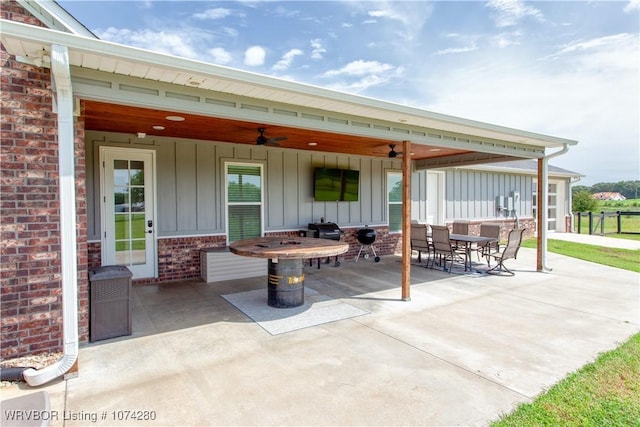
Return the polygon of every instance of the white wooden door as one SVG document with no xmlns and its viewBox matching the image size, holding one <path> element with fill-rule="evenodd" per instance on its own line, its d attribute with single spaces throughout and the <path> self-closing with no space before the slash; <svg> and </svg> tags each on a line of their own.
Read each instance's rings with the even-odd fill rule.
<svg viewBox="0 0 640 427">
<path fill-rule="evenodd" d="M 133 272 L 133 278 L 148 278 L 156 276 L 155 189 L 154 152 L 145 150 L 136 150 L 101 147 L 102 175 L 102 265 L 119 265 L 126 266 Z"/>
</svg>

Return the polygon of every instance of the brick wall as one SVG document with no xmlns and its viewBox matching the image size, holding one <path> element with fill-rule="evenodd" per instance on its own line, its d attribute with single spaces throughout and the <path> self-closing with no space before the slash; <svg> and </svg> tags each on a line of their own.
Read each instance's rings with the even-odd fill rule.
<svg viewBox="0 0 640 427">
<path fill-rule="evenodd" d="M 523 239 L 526 239 L 534 237 L 536 232 L 535 221 L 533 218 L 525 218 L 519 218 L 518 224 L 515 219 L 484 220 L 469 221 L 469 235 L 479 235 L 481 223 L 497 223 L 501 225 L 501 240 L 506 242 L 510 230 L 517 227 L 519 224 L 519 228 L 525 228 L 525 232 L 523 234 Z M 452 223 L 445 224 L 452 230 Z"/>
<path fill-rule="evenodd" d="M 207 236 L 195 237 L 163 238 L 158 240 L 158 278 L 138 279 L 133 281 L 133 285 L 142 285 L 200 278 L 200 249 L 215 247 L 224 247 L 226 243 L 226 236 Z M 386 227 L 374 227 L 378 233 L 374 245 L 377 254 L 381 256 L 401 252 L 401 235 L 397 233 L 390 234 Z M 341 260 L 354 260 L 360 248 L 360 244 L 356 237 L 357 228 L 343 230 L 344 234 L 341 240 L 350 244 L 349 250 L 338 258 Z M 92 242 L 87 244 L 88 250 L 87 256 L 89 269 L 101 266 L 101 246 L 99 242 Z M 267 232 L 266 236 L 298 236 L 298 231 L 284 231 L 282 232 Z M 368 250 L 362 254 L 371 252 Z M 85 300 L 81 300 L 82 305 Z"/>
<path fill-rule="evenodd" d="M 0 252 L 2 268 L 0 275 L 2 281 L 0 349 L 2 358 L 7 358 L 62 350 L 62 313 L 59 218 L 60 214 L 57 129 L 56 115 L 52 111 L 52 96 L 50 80 L 50 70 L 19 63 L 0 45 L 0 89 L 2 100 L 1 157 L 0 161 L 1 213 L 0 233 L 3 244 Z M 86 276 L 86 205 L 83 133 L 79 132 L 75 141 L 78 201 L 78 260 L 79 266 L 78 289 L 86 302 L 87 283 Z M 13 1 L 2 0 L 1 18 L 44 26 Z M 80 334 L 86 333 L 88 325 L 87 307 L 81 303 L 79 308 Z"/>
</svg>

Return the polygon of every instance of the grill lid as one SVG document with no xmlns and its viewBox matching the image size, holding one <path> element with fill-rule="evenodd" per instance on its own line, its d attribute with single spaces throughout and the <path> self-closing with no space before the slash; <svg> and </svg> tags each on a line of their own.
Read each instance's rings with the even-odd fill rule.
<svg viewBox="0 0 640 427">
<path fill-rule="evenodd" d="M 322 223 L 309 223 L 308 225 L 308 229 L 310 230 L 314 230 L 318 231 L 322 233 L 333 232 L 338 232 L 341 230 L 340 229 L 336 223 L 330 222 L 326 222 Z"/>
</svg>

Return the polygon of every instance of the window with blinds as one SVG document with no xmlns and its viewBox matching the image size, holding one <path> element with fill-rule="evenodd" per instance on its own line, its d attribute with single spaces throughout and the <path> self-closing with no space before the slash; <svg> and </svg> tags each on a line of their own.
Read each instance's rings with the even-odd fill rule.
<svg viewBox="0 0 640 427">
<path fill-rule="evenodd" d="M 235 241 L 248 238 L 260 237 L 262 233 L 262 165 L 227 164 L 226 169 L 227 216 L 228 222 L 228 243 Z"/>
<path fill-rule="evenodd" d="M 402 228 L 402 173 L 390 172 L 387 174 L 388 208 L 388 227 L 390 232 L 399 232 Z"/>
</svg>

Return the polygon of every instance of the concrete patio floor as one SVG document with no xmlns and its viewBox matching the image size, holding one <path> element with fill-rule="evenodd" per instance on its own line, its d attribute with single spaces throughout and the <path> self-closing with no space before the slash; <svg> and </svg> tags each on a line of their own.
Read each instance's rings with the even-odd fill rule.
<svg viewBox="0 0 640 427">
<path fill-rule="evenodd" d="M 516 271 L 516 277 L 499 277 L 482 274 L 451 274 L 415 266 L 411 272 L 411 301 L 400 301 L 400 258 L 385 256 L 379 264 L 367 259 L 343 262 L 341 266 L 305 267 L 306 287 L 371 312 L 361 316 L 272 336 L 220 296 L 230 293 L 265 288 L 266 277 L 217 283 L 185 282 L 135 288 L 133 335 L 80 346 L 78 376 L 33 389 L 23 384 L 2 390 L 4 399 L 45 389 L 59 418 L 50 425 L 174 426 L 205 425 L 429 425 L 486 425 L 522 402 L 527 402 L 576 369 L 594 360 L 602 352 L 613 349 L 640 329 L 640 275 L 550 253 L 546 260 L 552 272 L 535 272 L 535 250 L 522 248 L 518 259 L 507 264 Z M 141 411 L 154 420 L 125 419 L 126 411 Z"/>
</svg>

